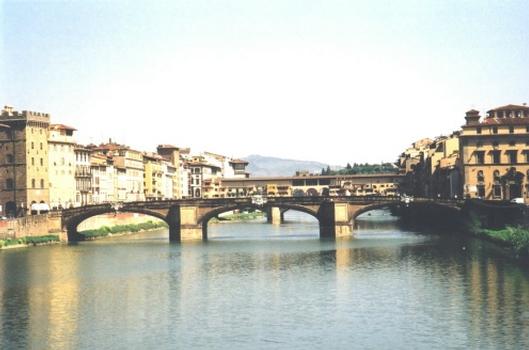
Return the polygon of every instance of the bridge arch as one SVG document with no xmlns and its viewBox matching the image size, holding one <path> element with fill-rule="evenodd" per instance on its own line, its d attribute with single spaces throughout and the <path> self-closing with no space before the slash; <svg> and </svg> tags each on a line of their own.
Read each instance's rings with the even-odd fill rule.
<svg viewBox="0 0 529 350">
<path fill-rule="evenodd" d="M 99 215 L 109 214 L 121 212 L 142 214 L 157 218 L 163 221 L 169 225 L 168 221 L 167 216 L 162 213 L 155 211 L 147 209 L 136 208 L 132 209 L 125 208 L 118 211 L 116 211 L 113 207 L 110 206 L 101 208 L 95 208 L 89 209 L 85 211 L 81 211 L 79 214 L 75 214 L 64 220 L 63 224 L 63 228 L 66 229 L 69 241 L 77 241 L 81 238 L 78 231 L 78 226 L 86 220 Z"/>
<path fill-rule="evenodd" d="M 292 210 L 302 212 L 312 216 L 320 221 L 318 213 L 311 209 L 301 205 L 291 204 L 285 204 L 263 205 L 261 206 L 253 204 L 235 204 L 237 205 L 223 206 L 225 207 L 216 208 L 204 214 L 197 220 L 198 224 L 202 227 L 202 238 L 207 240 L 207 229 L 209 220 L 223 213 L 232 211 L 237 210 L 244 210 L 251 209 L 265 211 L 274 207 L 278 208 L 282 211 Z"/>
<path fill-rule="evenodd" d="M 356 219 L 359 216 L 370 211 L 381 209 L 389 209 L 396 208 L 400 206 L 400 202 L 393 201 L 395 202 L 387 202 L 375 203 L 363 206 L 363 207 L 356 209 L 351 217 L 351 219 L 350 223 L 353 224 Z"/>
</svg>

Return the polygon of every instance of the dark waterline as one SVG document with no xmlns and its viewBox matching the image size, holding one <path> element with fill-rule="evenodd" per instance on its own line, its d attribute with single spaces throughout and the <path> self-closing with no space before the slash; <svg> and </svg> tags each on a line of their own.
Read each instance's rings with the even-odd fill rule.
<svg viewBox="0 0 529 350">
<path fill-rule="evenodd" d="M 359 219 L 356 239 L 332 242 L 318 240 L 318 223 L 289 213 L 286 224 L 275 226 L 259 222 L 210 225 L 207 243 L 168 244 L 166 230 L 67 246 L 54 246 L 0 252 L 0 349 L 22 348 L 43 349 L 146 349 L 202 348 L 207 349 L 296 349 L 319 348 L 348 349 L 445 348 L 516 349 L 529 348 L 529 275 L 525 269 L 498 252 L 493 246 L 473 239 L 426 235 L 405 231 L 384 211 Z"/>
</svg>

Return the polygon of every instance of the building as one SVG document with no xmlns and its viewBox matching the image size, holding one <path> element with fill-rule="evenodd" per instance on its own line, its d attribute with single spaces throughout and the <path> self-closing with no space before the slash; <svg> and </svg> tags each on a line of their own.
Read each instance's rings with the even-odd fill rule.
<svg viewBox="0 0 529 350">
<path fill-rule="evenodd" d="M 240 178 L 248 178 L 250 174 L 246 171 L 246 167 L 247 167 L 249 163 L 247 161 L 239 159 L 231 159 L 229 162 L 230 166 L 233 170 L 233 177 Z M 227 177 L 229 176 L 224 176 Z"/>
<path fill-rule="evenodd" d="M 144 192 L 146 200 L 159 200 L 164 198 L 165 186 L 165 175 L 163 171 L 163 165 L 162 163 L 163 159 L 160 155 L 147 152 L 143 152 L 144 174 Z"/>
<path fill-rule="evenodd" d="M 328 195 L 332 196 L 341 195 L 353 195 L 364 196 L 368 195 L 385 196 L 391 196 L 396 195 L 399 191 L 401 184 L 405 180 L 405 175 L 399 174 L 376 174 L 354 175 L 298 175 L 291 177 L 286 177 L 282 176 L 272 177 L 228 178 L 222 179 L 222 188 L 218 193 L 224 193 L 226 197 L 246 197 L 260 194 L 270 196 L 313 196 Z"/>
<path fill-rule="evenodd" d="M 73 207 L 76 201 L 76 181 L 75 174 L 76 168 L 75 153 L 74 149 L 75 145 L 73 134 L 76 129 L 62 124 L 51 124 L 49 127 L 48 148 L 49 176 L 49 186 L 50 206 L 53 208 L 68 208 Z"/>
<path fill-rule="evenodd" d="M 516 105 L 512 104 L 489 110 L 485 118 L 482 118 L 477 110 L 471 110 L 466 113 L 466 124 L 462 126 L 462 132 L 460 136 L 460 144 L 461 164 L 464 181 L 463 191 L 465 197 L 501 200 L 523 197 L 527 203 L 529 195 L 529 108 L 525 105 Z"/>
<path fill-rule="evenodd" d="M 25 215 L 33 203 L 49 204 L 48 151 L 48 142 L 50 115 L 45 113 L 26 111 L 16 111 L 11 107 L 7 106 L 2 109 L 0 120 L 0 202 L 3 215 L 10 216 L 18 216 Z"/>
<path fill-rule="evenodd" d="M 166 163 L 164 168 L 166 174 L 173 173 L 172 178 L 172 193 L 169 197 L 169 191 L 168 187 L 165 191 L 168 198 L 174 198 L 178 199 L 186 197 L 189 190 L 188 187 L 188 178 L 183 178 L 184 166 L 182 159 L 181 153 L 189 153 L 189 149 L 182 149 L 172 145 L 163 144 L 157 146 L 157 152 L 163 159 Z M 166 186 L 168 186 L 168 179 L 164 179 Z"/>
<path fill-rule="evenodd" d="M 206 185 L 207 187 L 206 191 L 209 198 L 216 198 L 220 192 L 220 182 L 213 181 L 221 177 L 222 171 L 221 173 L 222 167 L 208 163 L 204 156 L 198 155 L 200 156 L 194 156 L 189 160 L 187 161 L 187 165 L 190 171 L 190 197 L 195 198 L 202 198 L 204 189 L 203 186 Z"/>
<path fill-rule="evenodd" d="M 121 179 L 125 182 L 124 186 L 125 190 L 123 196 L 125 197 L 119 200 L 128 201 L 141 201 L 145 200 L 144 187 L 144 169 L 143 156 L 142 152 L 130 149 L 128 146 L 118 144 L 109 139 L 108 143 L 99 145 L 92 150 L 93 151 L 102 153 L 112 158 L 114 168 L 124 170 L 124 177 L 121 173 Z M 118 196 L 116 193 L 115 200 L 117 200 Z M 116 192 L 117 190 L 118 186 L 116 183 Z M 123 185 L 119 185 L 120 189 Z"/>
<path fill-rule="evenodd" d="M 99 204 L 112 202 L 116 202 L 117 190 L 117 173 L 114 167 L 113 158 L 99 152 L 93 152 L 90 159 L 91 169 L 91 190 L 92 200 L 94 204 Z"/>
<path fill-rule="evenodd" d="M 89 149 L 83 146 L 79 145 L 75 145 L 74 149 L 75 157 L 75 177 L 76 187 L 75 202 L 75 206 L 82 206 L 92 204 L 92 193 L 91 191 L 92 187 L 91 183 L 92 179 L 91 170 L 91 153 Z"/>
</svg>

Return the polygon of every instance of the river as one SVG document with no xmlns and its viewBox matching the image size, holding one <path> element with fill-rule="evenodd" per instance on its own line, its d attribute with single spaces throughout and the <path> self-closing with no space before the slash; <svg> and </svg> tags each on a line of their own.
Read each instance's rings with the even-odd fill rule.
<svg viewBox="0 0 529 350">
<path fill-rule="evenodd" d="M 510 349 L 529 349 L 529 273 L 524 267 L 511 260 L 490 244 L 466 237 L 425 234 L 403 230 L 388 212 L 377 210 L 357 221 L 356 239 L 332 242 L 318 240 L 318 223 L 300 214 L 287 213 L 286 222 L 279 226 L 258 222 L 211 224 L 207 243 L 169 244 L 166 230 L 69 245 L 61 245 L 0 251 L 0 349 L 24 348 L 37 349 L 271 349 L 447 349 L 451 348 Z"/>
</svg>

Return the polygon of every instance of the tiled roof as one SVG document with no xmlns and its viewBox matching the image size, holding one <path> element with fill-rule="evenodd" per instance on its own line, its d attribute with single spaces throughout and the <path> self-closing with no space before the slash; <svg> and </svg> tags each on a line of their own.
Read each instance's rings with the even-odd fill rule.
<svg viewBox="0 0 529 350">
<path fill-rule="evenodd" d="M 529 111 L 529 107 L 525 105 L 518 105 L 510 104 L 508 105 L 502 106 L 489 110 L 488 112 L 500 111 L 504 111 L 521 110 Z"/>
<path fill-rule="evenodd" d="M 478 125 L 529 125 L 529 117 L 525 117 L 523 118 L 486 118 Z"/>
</svg>

